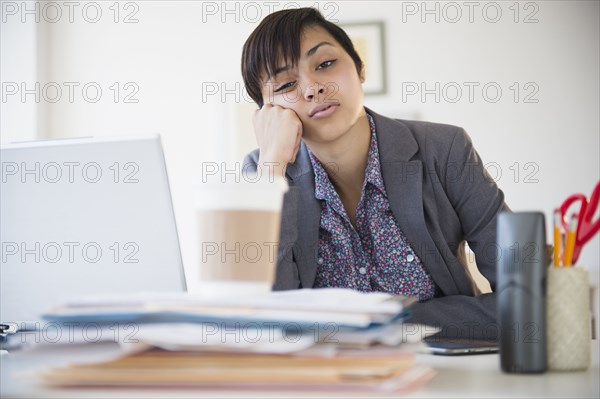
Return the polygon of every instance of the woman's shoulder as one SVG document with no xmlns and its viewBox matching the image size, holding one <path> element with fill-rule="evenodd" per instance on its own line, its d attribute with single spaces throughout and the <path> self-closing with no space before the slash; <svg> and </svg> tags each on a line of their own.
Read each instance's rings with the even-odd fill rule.
<svg viewBox="0 0 600 399">
<path fill-rule="evenodd" d="M 377 130 L 383 129 L 387 131 L 399 133 L 403 131 L 408 131 L 417 141 L 430 140 L 440 141 L 453 140 L 455 135 L 466 135 L 465 131 L 462 127 L 450 124 L 430 121 L 405 119 L 380 115 L 367 108 L 367 112 L 374 117 Z"/>
<path fill-rule="evenodd" d="M 450 124 L 429 121 L 392 118 L 374 114 L 377 133 L 388 137 L 384 141 L 391 143 L 403 144 L 415 148 L 411 152 L 417 156 L 423 158 L 447 158 L 453 150 L 461 149 L 465 150 L 472 145 L 470 137 L 462 127 Z"/>
<path fill-rule="evenodd" d="M 432 150 L 436 150 L 435 152 L 447 153 L 451 148 L 463 148 L 472 146 L 471 138 L 463 127 L 454 125 L 436 122 L 411 120 L 397 119 L 397 121 L 407 127 L 421 148 L 426 148 Z"/>
<path fill-rule="evenodd" d="M 243 163 L 242 161 L 243 167 L 252 169 L 254 171 L 256 170 L 260 153 L 258 147 L 247 154 L 244 158 Z"/>
<path fill-rule="evenodd" d="M 406 126 L 413 133 L 421 137 L 426 137 L 442 135 L 452 135 L 465 131 L 462 127 L 454 125 L 443 123 L 429 121 L 401 119 L 393 119 L 396 121 Z"/>
</svg>

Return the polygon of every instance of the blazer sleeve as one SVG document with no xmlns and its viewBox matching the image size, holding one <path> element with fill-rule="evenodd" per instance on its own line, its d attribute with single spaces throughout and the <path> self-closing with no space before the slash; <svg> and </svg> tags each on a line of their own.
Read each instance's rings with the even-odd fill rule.
<svg viewBox="0 0 600 399">
<path fill-rule="evenodd" d="M 461 295 L 454 295 L 436 298 L 412 306 L 413 315 L 410 322 L 432 325 L 441 329 L 441 335 L 452 338 L 477 339 L 498 339 L 497 325 L 496 270 L 495 248 L 496 238 L 496 221 L 498 213 L 510 210 L 504 201 L 504 195 L 488 173 L 468 134 L 462 128 L 457 128 L 448 156 L 442 180 L 445 184 L 446 194 L 460 220 L 463 236 L 474 253 L 479 270 L 489 281 L 493 292 L 477 296 Z"/>
<path fill-rule="evenodd" d="M 489 280 L 492 290 L 495 291 L 497 278 L 496 273 L 496 256 L 495 252 L 497 215 L 503 211 L 510 211 L 504 200 L 504 194 L 498 187 L 494 179 L 488 174 L 484 164 L 474 147 L 470 138 L 463 129 L 459 129 L 453 140 L 448 159 L 447 170 L 455 170 L 455 173 L 445 173 L 446 193 L 460 220 L 464 238 L 475 254 L 477 265 L 481 273 Z"/>
</svg>

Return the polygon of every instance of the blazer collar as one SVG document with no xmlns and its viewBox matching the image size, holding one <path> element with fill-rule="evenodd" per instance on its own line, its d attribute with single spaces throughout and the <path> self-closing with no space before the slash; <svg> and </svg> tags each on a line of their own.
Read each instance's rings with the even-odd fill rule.
<svg viewBox="0 0 600 399">
<path fill-rule="evenodd" d="M 417 143 L 407 126 L 399 121 L 380 115 L 365 107 L 366 112 L 372 116 L 374 120 L 378 139 L 380 160 L 382 164 L 385 163 L 408 161 L 416 154 L 419 148 Z"/>
</svg>

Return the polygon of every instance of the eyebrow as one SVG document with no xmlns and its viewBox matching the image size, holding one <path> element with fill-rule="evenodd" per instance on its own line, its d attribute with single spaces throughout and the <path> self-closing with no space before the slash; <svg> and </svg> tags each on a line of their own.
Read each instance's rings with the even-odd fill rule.
<svg viewBox="0 0 600 399">
<path fill-rule="evenodd" d="M 304 58 L 306 58 L 312 56 L 316 52 L 318 48 L 324 45 L 328 45 L 332 46 L 333 45 L 329 42 L 325 41 L 319 43 L 310 49 L 305 53 Z M 291 67 L 290 65 L 286 65 L 275 69 L 273 76 L 276 76 L 282 72 L 284 72 L 290 69 Z"/>
</svg>

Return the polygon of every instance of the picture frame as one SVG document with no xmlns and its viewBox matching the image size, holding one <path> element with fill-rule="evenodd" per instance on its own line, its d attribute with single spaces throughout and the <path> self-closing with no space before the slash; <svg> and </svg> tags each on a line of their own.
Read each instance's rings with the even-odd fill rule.
<svg viewBox="0 0 600 399">
<path fill-rule="evenodd" d="M 385 25 L 384 21 L 366 21 L 364 22 L 340 23 L 339 25 L 348 35 L 352 41 L 355 48 L 362 60 L 365 66 L 365 81 L 363 84 L 364 95 L 378 95 L 387 93 L 387 77 L 385 49 Z"/>
</svg>

